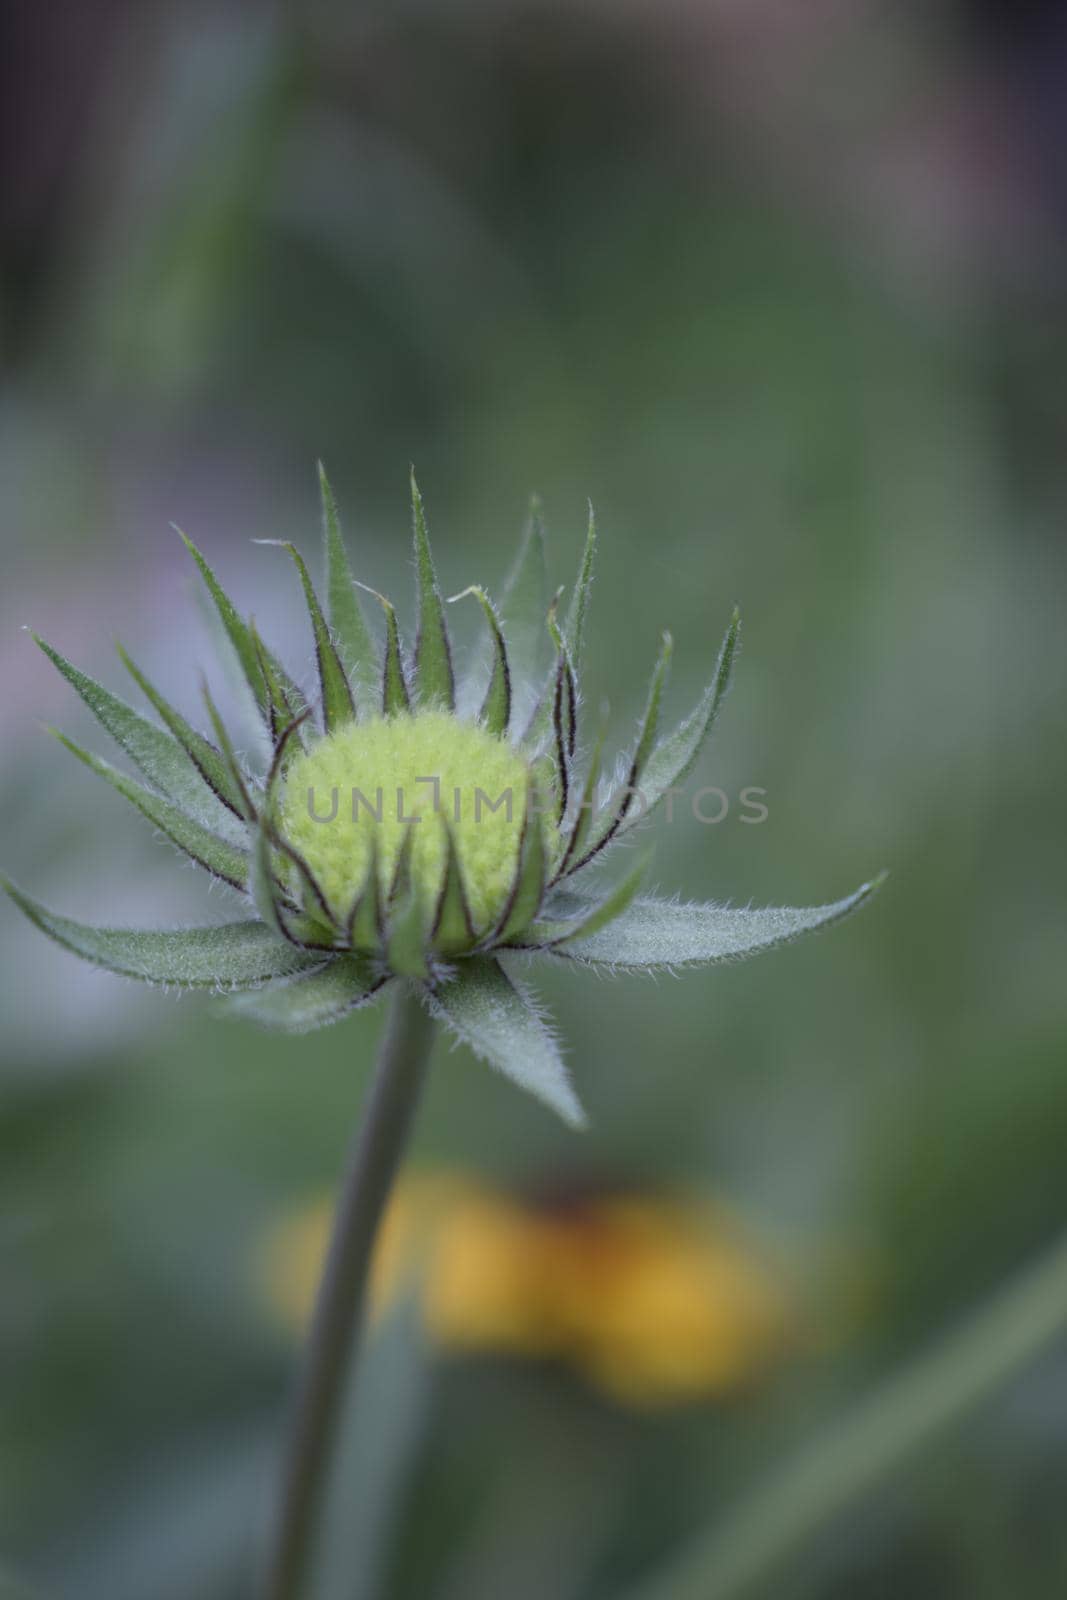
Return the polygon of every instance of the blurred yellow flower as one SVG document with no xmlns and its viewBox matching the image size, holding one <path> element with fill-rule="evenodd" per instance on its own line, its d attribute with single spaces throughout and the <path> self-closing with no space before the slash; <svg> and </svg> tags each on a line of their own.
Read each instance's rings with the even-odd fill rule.
<svg viewBox="0 0 1067 1600">
<path fill-rule="evenodd" d="M 733 1393 L 760 1375 L 786 1344 L 792 1322 L 784 1285 L 729 1216 L 705 1203 L 645 1194 L 605 1194 L 550 1206 L 520 1199 L 454 1173 L 428 1171 L 402 1182 L 389 1209 L 375 1260 L 372 1289 L 375 1310 L 381 1312 L 407 1278 L 417 1277 L 427 1333 L 445 1349 L 561 1360 L 623 1404 L 652 1407 Z M 287 1218 L 269 1235 L 261 1255 L 261 1280 L 272 1308 L 296 1332 L 308 1319 L 329 1233 L 333 1202 L 323 1199 Z"/>
</svg>

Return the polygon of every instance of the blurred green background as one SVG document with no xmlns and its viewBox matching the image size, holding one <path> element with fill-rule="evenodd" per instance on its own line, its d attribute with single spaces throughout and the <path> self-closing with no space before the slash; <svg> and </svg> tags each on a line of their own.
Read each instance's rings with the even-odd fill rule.
<svg viewBox="0 0 1067 1600">
<path fill-rule="evenodd" d="M 628 0 L 628 4 L 462 0 L 367 6 L 99 2 L 7 10 L 3 81 L 0 699 L 2 867 L 52 906 L 97 921 L 175 923 L 204 917 L 204 887 L 37 728 L 40 718 L 86 734 L 86 716 L 19 627 L 28 623 L 123 693 L 112 635 L 191 713 L 208 644 L 172 519 L 188 530 L 305 676 L 312 658 L 289 572 L 251 537 L 318 539 L 314 460 L 327 462 L 360 576 L 410 605 L 405 472 L 417 463 L 445 591 L 502 580 L 531 489 L 543 494 L 556 581 L 570 581 L 591 497 L 602 529 L 586 698 L 609 699 L 624 743 L 663 627 L 676 637 L 673 705 L 681 713 L 699 693 L 734 601 L 746 619 L 738 678 L 699 777 L 726 790 L 767 789 L 768 821 L 659 829 L 654 880 L 692 897 L 805 904 L 839 897 L 885 864 L 893 874 L 877 902 L 847 927 L 753 963 L 654 983 L 545 969 L 538 982 L 558 1017 L 593 1131 L 580 1141 L 461 1052 L 441 1051 L 418 1126 L 416 1157 L 524 1194 L 596 1186 L 705 1195 L 738 1217 L 793 1307 L 790 1350 L 756 1380 L 678 1408 L 628 1410 L 563 1368 L 426 1349 L 405 1324 L 374 1346 L 382 1377 L 342 1493 L 378 1530 L 332 1592 L 436 1600 L 592 1600 L 617 1594 L 740 1501 L 766 1472 L 1040 1253 L 1067 1217 L 1067 1019 L 1063 739 L 1067 358 L 1067 26 L 1055 4 L 883 5 L 874 0 Z M 255 1264 L 269 1230 L 336 1182 L 381 1022 L 376 1012 L 294 1045 L 81 967 L 0 906 L 0 1558 L 49 1595 L 93 1600 L 238 1600 L 249 1596 L 296 1346 L 258 1290 Z M 863 1503 L 809 1540 L 772 1584 L 776 1596 L 1050 1597 L 1067 1589 L 1067 1341 Z"/>
</svg>

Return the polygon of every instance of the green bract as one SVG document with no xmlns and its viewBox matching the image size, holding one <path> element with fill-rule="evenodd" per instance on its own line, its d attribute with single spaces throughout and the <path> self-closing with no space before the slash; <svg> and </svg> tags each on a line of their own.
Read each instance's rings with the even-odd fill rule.
<svg viewBox="0 0 1067 1600">
<path fill-rule="evenodd" d="M 672 648 L 665 634 L 633 745 L 608 785 L 600 777 L 601 736 L 587 754 L 581 741 L 579 684 L 585 619 L 597 546 L 593 518 L 566 611 L 549 601 L 543 535 L 536 507 L 498 609 L 477 585 L 454 598 L 476 600 L 486 621 L 486 652 L 461 685 L 458 711 L 453 653 L 417 486 L 411 481 L 419 625 L 413 650 L 405 650 L 391 603 L 381 595 L 385 642 L 376 647 L 361 601 L 343 545 L 334 501 L 322 470 L 327 608 L 323 611 L 302 557 L 288 544 L 310 614 L 318 667 L 317 692 L 306 695 L 223 591 L 203 555 L 186 539 L 264 724 L 271 753 L 268 770 L 256 774 L 241 762 L 205 686 L 210 738 L 186 722 L 121 650 L 121 658 L 160 719 L 152 722 L 37 640 L 145 779 L 141 782 L 59 736 L 70 750 L 120 792 L 183 852 L 243 895 L 253 916 L 221 926 L 154 932 L 89 927 L 54 914 L 8 883 L 3 886 L 25 913 L 57 942 L 97 965 L 151 982 L 235 991 L 230 1007 L 267 1025 L 302 1031 L 336 1021 L 400 979 L 420 985 L 428 1007 L 481 1056 L 577 1124 L 582 1117 L 553 1036 L 510 969 L 509 952 L 523 950 L 613 969 L 668 969 L 738 958 L 838 920 L 861 904 L 877 884 L 817 909 L 736 910 L 639 897 L 640 862 L 607 889 L 589 890 L 587 870 L 667 796 L 694 764 L 727 690 L 737 645 L 739 617 L 731 618 L 707 690 L 674 732 L 659 736 L 660 707 Z"/>
</svg>

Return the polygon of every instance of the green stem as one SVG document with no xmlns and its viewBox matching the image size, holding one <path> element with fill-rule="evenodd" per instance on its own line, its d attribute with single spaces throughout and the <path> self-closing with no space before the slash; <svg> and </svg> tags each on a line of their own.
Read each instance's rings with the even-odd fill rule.
<svg viewBox="0 0 1067 1600">
<path fill-rule="evenodd" d="M 397 990 L 364 1117 L 355 1138 L 299 1382 L 282 1481 L 280 1505 L 264 1593 L 267 1600 L 308 1600 L 315 1539 L 342 1395 L 359 1346 L 369 1270 L 376 1234 L 414 1116 L 436 1027 L 413 990 L 405 985 Z"/>
<path fill-rule="evenodd" d="M 806 1447 L 663 1571 L 626 1593 L 625 1600 L 735 1600 L 767 1588 L 788 1562 L 825 1525 L 906 1464 L 933 1437 L 968 1414 L 1027 1367 L 1067 1329 L 1067 1240 L 1062 1241 L 1038 1263 L 964 1323 Z"/>
</svg>

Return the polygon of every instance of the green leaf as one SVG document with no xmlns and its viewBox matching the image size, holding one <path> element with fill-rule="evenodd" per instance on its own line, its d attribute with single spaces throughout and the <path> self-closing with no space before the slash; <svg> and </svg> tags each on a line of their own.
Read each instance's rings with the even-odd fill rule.
<svg viewBox="0 0 1067 1600">
<path fill-rule="evenodd" d="M 247 815 L 245 807 L 247 796 L 242 794 L 242 786 L 237 785 L 224 755 L 195 729 L 188 722 L 161 694 L 134 663 L 122 645 L 118 643 L 117 650 L 121 661 L 197 769 L 208 786 L 231 812 L 242 819 Z"/>
<path fill-rule="evenodd" d="M 457 977 L 427 992 L 430 1009 L 478 1056 L 554 1110 L 572 1127 L 583 1126 L 585 1118 L 568 1078 L 556 1041 L 539 1015 L 528 995 L 506 974 L 495 959 L 483 956 L 466 959 L 457 964 Z"/>
<path fill-rule="evenodd" d="M 382 670 L 381 701 L 382 714 L 386 717 L 410 710 L 410 699 L 404 669 L 396 612 L 390 601 L 382 594 L 357 580 L 357 586 L 374 596 L 382 605 L 386 618 L 386 643 Z"/>
<path fill-rule="evenodd" d="M 488 594 L 481 586 L 473 585 L 449 599 L 450 604 L 469 596 L 475 596 L 481 605 L 490 629 L 494 648 L 494 659 L 490 679 L 479 715 L 487 731 L 498 737 L 504 737 L 508 729 L 511 707 L 511 680 L 507 648 L 499 620 Z"/>
<path fill-rule="evenodd" d="M 378 692 L 378 651 L 365 619 L 342 537 L 336 503 L 323 466 L 320 461 L 319 472 L 322 503 L 327 583 L 327 602 L 331 631 L 360 712 L 374 708 Z"/>
<path fill-rule="evenodd" d="M 541 822 L 539 792 L 531 777 L 525 799 L 525 810 L 514 881 L 508 901 L 489 942 L 504 943 L 522 933 L 538 913 L 544 893 L 546 872 L 544 832 Z"/>
<path fill-rule="evenodd" d="M 554 947 L 578 938 L 589 938 L 614 921 L 630 906 L 647 871 L 649 856 L 647 852 L 599 903 L 582 900 L 574 909 L 576 914 L 553 918 L 543 918 L 534 922 L 513 942 L 525 948 L 541 948 Z"/>
<path fill-rule="evenodd" d="M 149 982 L 196 988 L 250 987 L 320 966 L 322 958 L 298 950 L 277 938 L 263 923 L 254 920 L 170 931 L 97 928 L 55 914 L 2 878 L 0 885 L 31 921 L 56 942 L 86 960 L 110 971 Z"/>
<path fill-rule="evenodd" d="M 838 902 L 811 908 L 772 907 L 735 909 L 711 904 L 689 905 L 641 897 L 605 928 L 587 937 L 573 939 L 558 948 L 560 955 L 617 968 L 670 969 L 737 959 L 769 949 L 841 920 L 867 901 L 885 879 L 885 873 Z"/>
<path fill-rule="evenodd" d="M 34 633 L 30 636 L 80 696 L 102 725 L 154 786 L 171 799 L 197 823 L 236 843 L 245 836 L 231 813 L 205 783 L 201 774 L 178 743 L 168 734 L 74 666 L 56 650 Z"/>
<path fill-rule="evenodd" d="M 563 628 L 563 639 L 575 673 L 580 674 L 584 640 L 584 627 L 595 562 L 597 539 L 595 515 L 590 502 L 587 535 L 577 580 L 572 594 Z"/>
<path fill-rule="evenodd" d="M 454 710 L 455 696 L 450 643 L 444 610 L 433 564 L 421 495 L 412 468 L 411 477 L 412 517 L 418 593 L 418 625 L 415 658 L 415 685 L 422 705 L 441 704 Z"/>
<path fill-rule="evenodd" d="M 157 795 L 92 753 L 85 750 L 57 730 L 50 727 L 50 732 L 75 756 L 128 800 L 174 844 L 199 865 L 237 889 L 245 890 L 248 879 L 248 858 L 247 853 L 195 822 L 174 804 Z"/>
<path fill-rule="evenodd" d="M 519 718 L 528 716 L 532 697 L 541 682 L 549 661 L 549 641 L 544 627 L 549 598 L 546 553 L 540 500 L 536 496 L 531 499 L 529 514 L 516 562 L 503 590 L 500 606 L 501 622 L 509 653 L 514 698 L 517 703 L 517 725 L 521 725 Z"/>
<path fill-rule="evenodd" d="M 355 719 L 355 705 L 349 681 L 321 609 L 304 560 L 294 545 L 290 541 L 256 540 L 258 544 L 279 545 L 287 551 L 296 566 L 304 592 L 313 629 L 321 692 L 324 729 L 328 734 L 345 726 Z"/>
<path fill-rule="evenodd" d="M 265 685 L 250 632 L 237 610 L 220 585 L 214 572 L 200 551 L 179 527 L 177 532 L 196 563 L 208 591 L 215 605 L 219 618 L 232 646 L 257 706 L 263 715 L 267 716 L 267 698 Z"/>
<path fill-rule="evenodd" d="M 228 1014 L 246 1018 L 264 1026 L 294 1033 L 310 1031 L 336 1022 L 377 997 L 388 980 L 368 961 L 355 955 L 341 955 L 316 970 L 279 985 L 235 997 L 224 1004 Z"/>
</svg>

